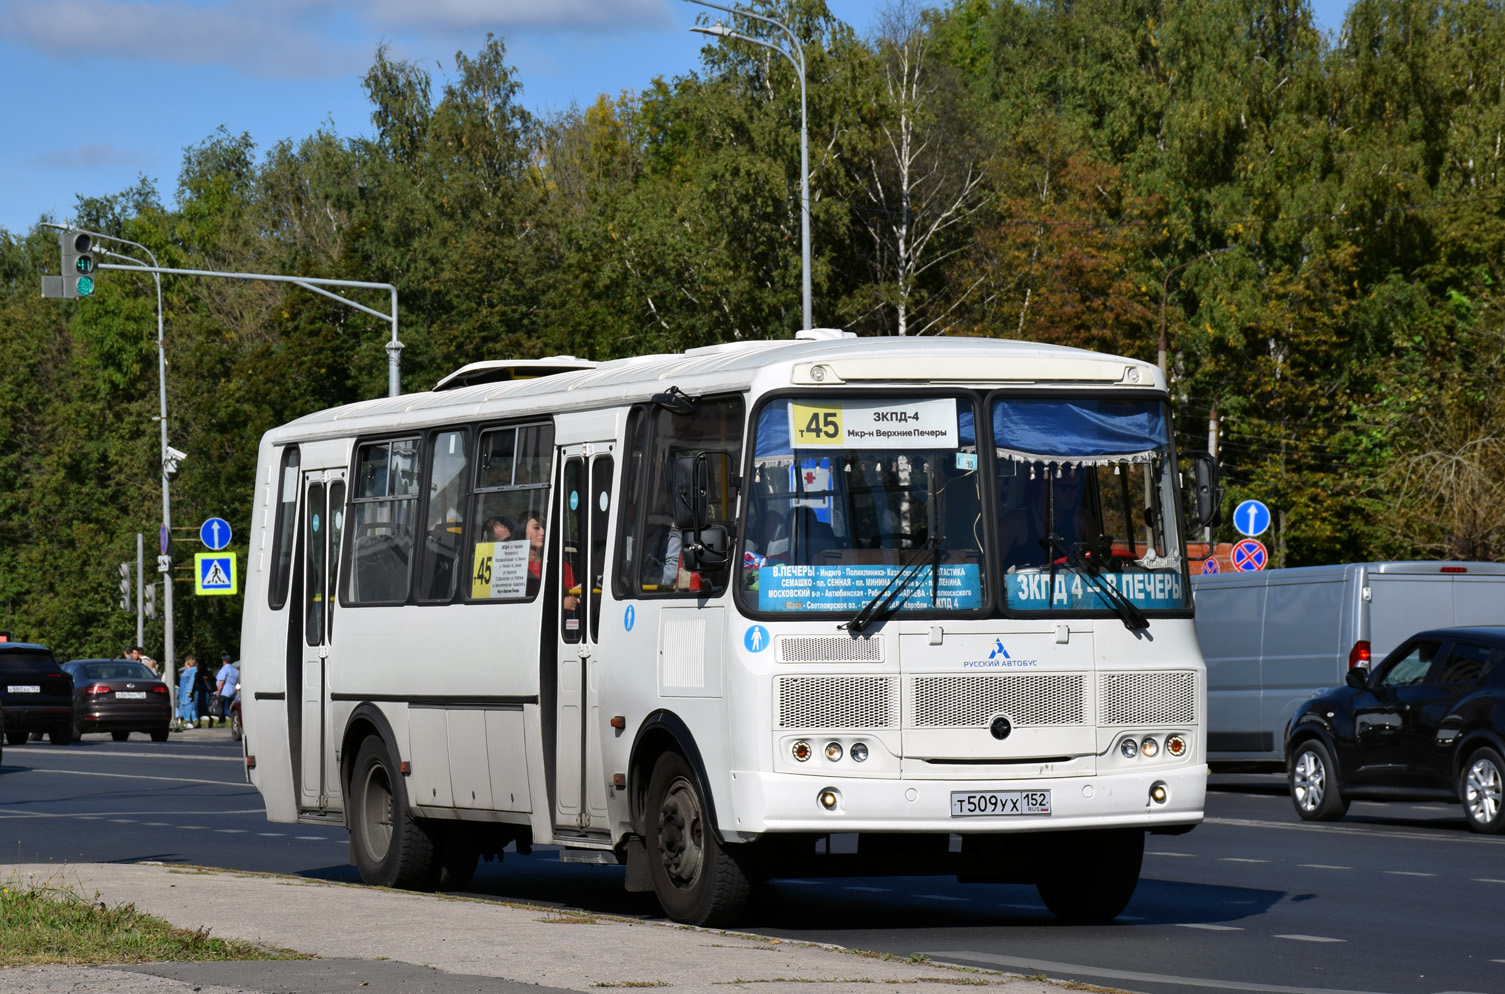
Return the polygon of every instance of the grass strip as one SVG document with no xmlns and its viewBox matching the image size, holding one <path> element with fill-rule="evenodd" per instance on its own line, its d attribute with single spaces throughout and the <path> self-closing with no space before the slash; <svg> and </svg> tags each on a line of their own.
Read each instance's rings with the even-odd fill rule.
<svg viewBox="0 0 1505 994">
<path fill-rule="evenodd" d="M 88 965 L 180 961 L 223 961 L 312 958 L 302 953 L 213 937 L 208 929 L 184 929 L 140 911 L 132 904 L 106 905 L 96 892 L 92 900 L 70 886 L 23 884 L 13 880 L 0 883 L 0 967 L 48 964 Z"/>
</svg>

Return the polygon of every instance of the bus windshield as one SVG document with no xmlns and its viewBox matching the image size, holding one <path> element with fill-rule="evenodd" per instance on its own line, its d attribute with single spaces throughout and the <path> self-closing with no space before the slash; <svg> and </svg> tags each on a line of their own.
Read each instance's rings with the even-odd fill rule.
<svg viewBox="0 0 1505 994">
<path fill-rule="evenodd" d="M 982 509 L 974 403 L 963 397 L 845 397 L 785 398 L 766 404 L 758 419 L 748 517 L 741 566 L 741 589 L 758 610 L 770 612 L 857 612 L 882 594 L 894 611 L 978 611 L 985 605 Z"/>
<path fill-rule="evenodd" d="M 753 468 L 740 566 L 740 593 L 748 607 L 767 613 L 979 612 L 989 606 L 988 576 L 1001 577 L 998 605 L 1014 613 L 1117 613 L 1131 628 L 1143 625 L 1142 613 L 1187 608 L 1188 586 L 1177 527 L 1168 417 L 1162 400 L 1134 398 L 994 396 L 986 409 L 991 445 L 979 447 L 976 403 L 969 396 L 827 396 L 778 399 L 762 407 L 755 429 Z"/>
</svg>

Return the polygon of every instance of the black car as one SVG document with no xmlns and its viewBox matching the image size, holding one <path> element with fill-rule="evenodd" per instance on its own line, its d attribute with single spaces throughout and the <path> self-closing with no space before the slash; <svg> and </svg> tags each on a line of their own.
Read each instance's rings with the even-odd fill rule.
<svg viewBox="0 0 1505 994">
<path fill-rule="evenodd" d="M 1505 625 L 1435 629 L 1412 636 L 1371 670 L 1350 669 L 1345 686 L 1326 691 L 1303 705 L 1292 720 L 1287 736 L 1288 775 L 1294 807 L 1303 819 L 1318 821 L 1343 817 L 1353 797 L 1435 796 L 1462 802 L 1467 826 L 1475 832 L 1500 833 L 1505 825 Z"/>
<path fill-rule="evenodd" d="M 0 704 L 7 741 L 14 745 L 24 744 L 33 732 L 46 732 L 54 745 L 64 745 L 73 741 L 73 680 L 62 669 L 49 649 L 41 645 L 16 642 L 0 642 Z"/>
<path fill-rule="evenodd" d="M 142 662 L 123 659 L 81 659 L 63 663 L 63 669 L 74 679 L 73 714 L 75 736 L 97 731 L 109 731 L 115 741 L 125 741 L 133 731 L 146 732 L 153 741 L 167 741 L 171 721 L 171 699 L 166 685 L 158 675 Z"/>
</svg>

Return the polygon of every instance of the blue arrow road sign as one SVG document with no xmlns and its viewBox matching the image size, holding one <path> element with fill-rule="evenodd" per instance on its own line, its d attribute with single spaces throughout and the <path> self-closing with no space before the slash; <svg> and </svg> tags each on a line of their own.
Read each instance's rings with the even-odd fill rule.
<svg viewBox="0 0 1505 994">
<path fill-rule="evenodd" d="M 211 517 L 203 522 L 200 531 L 201 540 L 207 548 L 217 551 L 223 549 L 229 544 L 232 534 L 228 522 L 218 517 Z"/>
<path fill-rule="evenodd" d="M 1267 530 L 1271 522 L 1271 511 L 1261 501 L 1250 499 L 1240 503 L 1234 511 L 1234 525 L 1241 534 L 1251 537 L 1256 537 Z"/>
</svg>

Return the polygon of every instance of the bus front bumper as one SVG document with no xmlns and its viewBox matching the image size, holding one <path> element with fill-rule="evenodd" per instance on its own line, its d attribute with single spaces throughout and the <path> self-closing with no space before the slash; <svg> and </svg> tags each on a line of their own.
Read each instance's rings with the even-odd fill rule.
<svg viewBox="0 0 1505 994">
<path fill-rule="evenodd" d="M 767 833 L 802 832 L 837 833 L 855 832 L 968 833 L 1030 832 L 1143 826 L 1146 830 L 1184 828 L 1202 821 L 1208 771 L 1205 765 L 1097 776 L 983 781 L 896 779 L 830 778 L 749 771 L 731 772 L 732 817 L 720 819 L 723 832 L 748 838 Z M 1047 813 L 953 814 L 955 798 L 966 807 L 966 796 L 1004 792 L 990 803 L 1012 809 L 1016 800 L 1027 800 L 1025 807 L 1041 808 L 1039 793 L 1048 791 Z M 1158 784 L 1164 790 L 1163 802 L 1151 797 Z M 1033 795 L 1025 799 L 1014 792 Z"/>
</svg>

